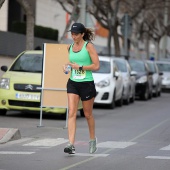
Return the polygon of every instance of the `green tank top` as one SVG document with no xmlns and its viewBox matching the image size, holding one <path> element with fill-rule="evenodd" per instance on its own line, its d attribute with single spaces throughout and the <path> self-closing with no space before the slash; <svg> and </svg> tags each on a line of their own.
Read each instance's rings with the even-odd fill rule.
<svg viewBox="0 0 170 170">
<path fill-rule="evenodd" d="M 86 48 L 86 46 L 88 42 L 85 42 L 81 50 L 77 52 L 74 52 L 72 48 L 73 48 L 73 44 L 71 44 L 69 51 L 69 61 L 72 63 L 76 63 L 81 66 L 84 66 L 92 64 L 92 61 L 90 56 Z M 90 70 L 82 70 L 82 71 L 71 69 L 70 79 L 73 81 L 80 82 L 88 81 L 92 81 L 94 80 L 92 75 L 92 71 Z"/>
</svg>

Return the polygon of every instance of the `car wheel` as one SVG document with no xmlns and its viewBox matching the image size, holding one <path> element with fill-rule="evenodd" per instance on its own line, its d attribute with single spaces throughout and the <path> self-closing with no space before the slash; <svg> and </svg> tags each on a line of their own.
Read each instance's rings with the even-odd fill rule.
<svg viewBox="0 0 170 170">
<path fill-rule="evenodd" d="M 111 104 L 109 106 L 110 109 L 114 109 L 115 107 L 115 90 L 114 92 Z"/>
<path fill-rule="evenodd" d="M 67 112 L 66 112 L 62 114 L 61 113 L 61 118 L 62 120 L 66 120 L 67 114 Z"/>
<path fill-rule="evenodd" d="M 135 100 L 135 92 L 133 92 L 133 94 L 131 98 L 130 97 L 130 101 L 132 104 Z"/>
<path fill-rule="evenodd" d="M 128 97 L 124 100 L 124 104 L 127 105 L 129 105 L 130 99 L 129 98 L 129 94 Z"/>
<path fill-rule="evenodd" d="M 148 85 L 145 90 L 145 93 L 141 95 L 141 98 L 146 101 L 147 99 L 148 101 L 149 96 L 149 92 Z"/>
<path fill-rule="evenodd" d="M 149 94 L 149 99 L 152 99 L 153 96 L 152 89 Z"/>
<path fill-rule="evenodd" d="M 116 103 L 116 105 L 120 107 L 123 105 L 123 93 L 121 97 Z"/>
<path fill-rule="evenodd" d="M 160 98 L 161 94 L 161 91 L 162 90 L 158 91 L 158 95 Z"/>
<path fill-rule="evenodd" d="M 82 109 L 80 109 L 80 115 L 81 117 L 85 117 L 84 112 L 84 110 Z"/>
<path fill-rule="evenodd" d="M 6 115 L 7 111 L 6 109 L 0 109 L 0 115 Z"/>
<path fill-rule="evenodd" d="M 158 97 L 158 89 L 156 89 L 155 93 L 153 95 L 154 97 Z"/>
</svg>

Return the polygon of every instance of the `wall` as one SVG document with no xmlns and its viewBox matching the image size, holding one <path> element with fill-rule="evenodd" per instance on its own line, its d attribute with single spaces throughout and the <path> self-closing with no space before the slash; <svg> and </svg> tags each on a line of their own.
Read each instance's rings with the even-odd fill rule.
<svg viewBox="0 0 170 170">
<path fill-rule="evenodd" d="M 6 32 L 0 31 L 0 55 L 12 56 L 16 56 L 17 55 L 21 52 L 25 50 L 26 46 L 26 39 L 25 35 L 11 32 Z M 40 38 L 34 38 L 34 48 L 37 48 L 35 47 L 40 46 L 42 49 L 43 43 L 57 43 L 56 41 L 48 40 Z"/>
</svg>

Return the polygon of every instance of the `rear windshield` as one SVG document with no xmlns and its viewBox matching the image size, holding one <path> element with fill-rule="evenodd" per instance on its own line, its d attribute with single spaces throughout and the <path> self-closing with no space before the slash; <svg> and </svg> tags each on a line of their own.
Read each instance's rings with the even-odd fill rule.
<svg viewBox="0 0 170 170">
<path fill-rule="evenodd" d="M 106 73 L 110 73 L 111 71 L 111 66 L 110 62 L 106 61 L 100 61 L 100 69 L 96 71 L 92 71 L 95 73 L 101 73 L 105 74 Z"/>
<path fill-rule="evenodd" d="M 170 72 L 170 64 L 166 63 L 157 63 L 157 65 L 160 71 L 169 72 Z"/>
<path fill-rule="evenodd" d="M 145 65 L 143 61 L 129 60 L 129 63 L 133 71 L 142 72 L 146 72 L 145 67 Z"/>
<path fill-rule="evenodd" d="M 42 73 L 42 54 L 22 54 L 15 62 L 10 69 L 10 71 L 26 72 L 37 72 Z"/>
</svg>

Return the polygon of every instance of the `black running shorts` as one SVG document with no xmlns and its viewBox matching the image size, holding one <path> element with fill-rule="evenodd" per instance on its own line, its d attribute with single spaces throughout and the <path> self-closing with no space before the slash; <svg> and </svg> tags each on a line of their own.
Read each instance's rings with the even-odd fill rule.
<svg viewBox="0 0 170 170">
<path fill-rule="evenodd" d="M 91 99 L 96 96 L 96 91 L 94 83 L 94 81 L 78 82 L 72 81 L 70 78 L 67 83 L 67 93 L 71 93 L 79 95 L 82 101 L 90 100 Z"/>
</svg>

